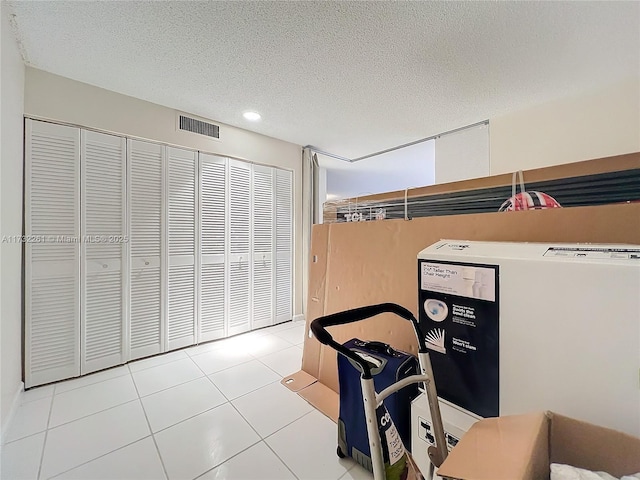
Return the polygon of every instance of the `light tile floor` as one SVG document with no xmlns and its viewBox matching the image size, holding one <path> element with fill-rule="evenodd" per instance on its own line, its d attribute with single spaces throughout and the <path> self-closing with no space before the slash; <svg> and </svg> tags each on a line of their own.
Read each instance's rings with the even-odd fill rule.
<svg viewBox="0 0 640 480">
<path fill-rule="evenodd" d="M 150 479 L 265 480 L 269 479 L 370 480 L 372 476 L 349 459 L 339 460 L 336 455 L 337 428 L 334 423 L 279 383 L 283 376 L 299 371 L 301 365 L 304 324 L 288 323 L 138 361 L 84 377 L 33 389 L 22 394 L 20 406 L 8 430 L 2 450 L 1 478 L 5 480 L 74 479 L 133 480 Z"/>
</svg>

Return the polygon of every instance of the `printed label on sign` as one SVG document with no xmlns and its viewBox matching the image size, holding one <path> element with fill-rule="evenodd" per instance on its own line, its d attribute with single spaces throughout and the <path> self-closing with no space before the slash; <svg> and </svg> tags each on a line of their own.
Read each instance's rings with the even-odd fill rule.
<svg viewBox="0 0 640 480">
<path fill-rule="evenodd" d="M 494 265 L 441 262 L 434 260 L 419 260 L 419 328 L 427 348 L 434 353 L 430 356 L 439 396 L 459 407 L 482 417 L 499 416 L 499 267 Z"/>
<path fill-rule="evenodd" d="M 480 267 L 421 262 L 421 289 L 435 292 L 451 294 L 458 296 L 491 301 L 495 301 L 495 293 L 496 287 L 495 278 L 495 274 L 492 269 Z"/>
<path fill-rule="evenodd" d="M 627 260 L 636 260 L 640 259 L 640 249 L 634 248 L 608 248 L 586 247 L 551 247 L 542 255 L 546 257 L 556 257 L 584 259 L 604 259 Z"/>
<path fill-rule="evenodd" d="M 388 446 L 389 456 L 389 463 L 392 465 L 401 459 L 405 452 L 403 444 L 399 436 L 397 429 L 393 423 L 390 428 L 385 432 L 386 440 Z"/>
</svg>

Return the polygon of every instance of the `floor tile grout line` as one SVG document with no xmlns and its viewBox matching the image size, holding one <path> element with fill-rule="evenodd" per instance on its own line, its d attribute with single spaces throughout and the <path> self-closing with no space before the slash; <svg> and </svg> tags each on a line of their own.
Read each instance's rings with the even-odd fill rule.
<svg viewBox="0 0 640 480">
<path fill-rule="evenodd" d="M 38 401 L 44 400 L 53 396 L 53 392 L 51 395 L 46 395 L 40 398 L 33 399 L 29 400 L 25 400 L 27 401 L 21 399 L 19 404 L 18 407 L 21 407 L 28 404 Z M 23 394 L 25 393 L 27 392 L 23 392 Z"/>
<path fill-rule="evenodd" d="M 139 396 L 140 399 L 149 397 L 156 394 L 169 390 L 176 387 L 184 385 L 191 382 L 199 379 L 203 377 L 201 376 L 184 381 L 181 381 L 181 382 L 159 390 L 148 393 L 142 396 Z"/>
<path fill-rule="evenodd" d="M 250 362 L 256 359 L 252 357 L 239 363 L 216 371 L 211 373 L 204 373 L 204 370 L 194 361 L 195 362 L 197 366 L 206 376 L 210 375 L 214 375 L 221 372 Z"/>
<path fill-rule="evenodd" d="M 131 374 L 138 373 L 151 369 L 171 364 L 182 360 L 189 359 L 192 357 L 184 350 L 185 355 L 181 357 L 177 358 L 155 365 L 153 365 L 136 370 L 135 371 L 131 370 L 131 365 L 133 365 L 138 361 L 142 361 L 147 360 L 153 358 L 162 358 L 165 354 L 170 354 L 177 351 L 175 350 L 173 351 L 163 352 L 152 357 L 149 357 L 127 363 L 129 370 Z M 176 350 L 179 351 L 184 351 L 182 350 Z M 189 348 L 188 346 L 184 348 Z"/>
<path fill-rule="evenodd" d="M 214 387 L 218 389 L 223 396 L 227 401 L 236 411 L 240 416 L 250 427 L 256 434 L 261 440 L 263 438 L 258 431 L 251 424 L 238 409 L 233 403 L 233 401 L 243 396 L 254 392 L 258 390 L 276 382 L 272 382 L 268 384 L 261 387 L 255 389 L 239 397 L 234 398 L 233 400 L 229 399 L 225 393 L 214 383 L 212 379 L 207 376 Z"/>
<path fill-rule="evenodd" d="M 223 391 L 214 383 L 212 379 L 205 375 L 205 376 L 227 401 L 226 403 L 230 405 L 253 431 L 257 436 L 259 440 L 246 448 L 239 452 L 235 455 L 212 467 L 201 474 L 196 476 L 194 480 L 198 478 L 221 465 L 225 463 L 235 456 L 236 456 L 262 441 L 262 437 L 245 417 L 241 413 Z"/>
<path fill-rule="evenodd" d="M 254 393 L 261 389 L 272 385 L 279 381 L 279 380 L 276 380 L 267 384 L 252 390 L 230 400 L 215 384 L 212 379 L 207 376 L 211 382 L 221 393 L 233 407 L 240 415 L 251 427 L 262 440 L 265 440 L 275 433 L 290 425 L 301 418 L 311 413 L 314 410 L 312 410 L 293 420 L 265 437 L 264 438 L 242 414 L 233 403 L 235 401 L 250 394 Z M 267 366 L 270 370 L 274 371 L 273 370 Z M 280 378 L 281 381 L 284 377 Z"/>
<path fill-rule="evenodd" d="M 228 400 L 228 403 L 233 403 L 233 402 L 256 392 L 262 389 L 270 386 L 275 384 L 279 381 L 277 380 L 257 388 L 241 395 L 230 400 Z M 293 420 L 277 430 L 275 431 L 278 431 L 294 422 L 298 420 L 304 416 L 312 412 L 314 410 L 310 410 L 312 411 L 307 412 L 301 416 Z M 218 390 L 220 390 L 211 379 L 210 380 Z M 269 434 L 266 438 L 273 434 Z M 309 402 L 304 401 L 310 405 Z M 227 398 L 226 395 L 225 398 Z M 216 408 L 218 407 L 213 407 Z"/>
<path fill-rule="evenodd" d="M 267 447 L 268 448 L 273 451 L 262 436 L 239 410 L 233 403 L 234 402 L 230 401 L 231 406 L 235 409 L 240 416 L 250 427 L 256 434 L 260 440 L 260 441 L 264 442 Z M 298 477 L 293 473 L 288 465 L 276 454 L 276 456 L 294 476 L 297 480 Z"/>
<path fill-rule="evenodd" d="M 215 406 L 206 409 L 202 411 L 183 419 L 177 422 L 162 428 L 154 432 L 152 430 L 152 435 L 158 434 L 189 420 L 191 420 L 196 417 L 203 414 L 208 413 L 230 402 L 227 400 Z"/>
<path fill-rule="evenodd" d="M 124 378 L 129 374 L 127 374 L 116 377 L 110 378 L 94 383 L 93 383 L 76 388 L 72 390 L 67 390 L 56 394 L 53 398 L 58 397 L 66 395 L 72 392 L 76 392 L 78 390 L 85 388 L 94 387 L 100 384 L 113 381 L 115 380 L 119 380 Z M 133 378 L 130 379 L 133 381 Z"/>
<path fill-rule="evenodd" d="M 48 415 L 47 422 L 42 448 L 37 476 L 37 480 L 41 478 L 42 470 L 43 463 L 47 440 L 48 439 L 49 425 L 50 424 L 54 401 L 55 397 L 55 392 L 56 388 L 54 385 L 54 393 L 51 398 Z"/>
<path fill-rule="evenodd" d="M 231 366 L 214 372 L 209 374 L 204 373 L 204 371 L 195 361 L 193 362 L 196 366 L 206 377 L 217 374 L 226 370 L 228 370 L 252 361 L 257 360 L 256 358 L 252 358 L 235 365 Z M 199 379 L 203 377 L 198 377 L 193 379 L 182 382 L 177 384 L 139 397 L 140 398 L 146 398 L 152 395 L 166 391 L 175 387 L 181 386 L 186 384 Z M 162 364 L 158 366 L 163 366 Z"/>
<path fill-rule="evenodd" d="M 267 446 L 271 449 L 287 468 L 289 467 L 287 463 L 278 456 L 276 452 L 272 449 L 267 440 L 285 428 L 300 420 L 305 417 L 312 414 L 314 411 L 318 411 L 314 407 L 313 409 L 301 416 L 295 420 L 284 426 L 263 438 L 263 440 Z M 350 471 L 356 464 L 355 462 L 337 479 L 339 480 Z"/>
<path fill-rule="evenodd" d="M 274 333 L 273 335 L 279 339 L 291 345 L 292 346 L 294 345 L 291 341 L 281 337 Z"/>
<path fill-rule="evenodd" d="M 166 479 L 169 479 L 168 473 L 162 456 L 158 445 L 152 428 L 151 427 L 150 422 L 146 410 L 142 401 L 142 397 L 140 395 L 135 379 L 133 379 L 134 387 L 138 396 L 138 399 L 147 423 L 151 437 L 154 443 L 158 457 L 160 461 Z"/>
<path fill-rule="evenodd" d="M 274 335 L 283 340 L 289 343 L 292 343 L 292 341 L 287 338 L 283 337 L 277 334 L 282 332 L 277 332 L 272 335 Z M 304 333 L 301 335 L 300 335 L 302 338 L 304 343 Z M 283 331 L 286 332 L 286 330 Z"/>
<path fill-rule="evenodd" d="M 257 355 L 249 354 L 255 359 L 265 358 L 266 357 L 280 353 L 291 348 L 295 347 L 295 345 L 290 345 L 286 347 L 286 348 L 272 352 L 262 355 Z"/>
<path fill-rule="evenodd" d="M 299 417 L 291 421 L 285 425 L 279 428 L 263 438 L 263 439 L 266 443 L 266 440 L 270 438 L 277 433 L 290 426 L 294 423 L 311 414 L 314 410 L 313 409 L 308 412 L 305 413 Z"/>
<path fill-rule="evenodd" d="M 53 426 L 48 428 L 47 431 L 54 430 L 58 429 L 60 427 L 69 425 L 77 421 L 86 419 L 94 415 L 106 412 L 130 403 L 134 402 L 140 399 L 139 398 L 134 398 L 118 404 L 95 412 L 61 424 Z"/>
<path fill-rule="evenodd" d="M 262 361 L 258 358 L 256 358 L 256 359 L 270 370 L 280 376 L 280 381 L 288 376 L 289 376 L 296 372 L 292 372 L 291 374 L 285 375 L 284 376 L 282 375 L 274 369 L 264 362 Z"/>
<path fill-rule="evenodd" d="M 23 437 L 18 438 L 14 440 L 8 441 L 3 442 L 1 445 L 2 448 L 6 447 L 20 441 L 25 440 L 44 433 L 48 430 L 44 429 L 34 433 L 29 434 Z"/>
<path fill-rule="evenodd" d="M 320 413 L 314 406 L 307 402 L 313 408 L 309 411 L 295 420 L 284 426 L 270 434 L 266 437 L 262 439 L 268 447 L 271 448 L 267 441 L 270 438 L 280 431 L 296 422 L 309 415 L 313 414 L 314 411 Z M 354 461 L 351 466 L 336 480 L 342 479 L 354 466 L 358 464 Z M 280 460 L 288 467 L 288 465 L 281 458 Z M 280 458 L 275 451 L 274 450 L 274 454 Z"/>
<path fill-rule="evenodd" d="M 76 421 L 88 418 L 94 415 L 108 411 L 121 406 L 132 402 L 139 399 L 139 395 L 137 398 L 132 398 L 121 402 L 117 404 L 101 410 L 96 411 L 86 415 L 63 422 L 54 426 L 48 426 L 48 430 L 56 429 L 62 426 L 68 425 Z"/>
<path fill-rule="evenodd" d="M 248 446 L 230 457 L 219 463 L 193 478 L 193 480 L 197 480 L 213 470 L 219 467 L 241 454 L 252 448 L 262 442 L 262 438 L 256 442 Z"/>
<path fill-rule="evenodd" d="M 156 432 L 152 431 L 148 418 L 144 409 L 144 405 L 141 405 L 151 433 L 146 436 L 86 461 L 62 472 L 57 473 L 52 479 L 58 477 L 63 474 L 92 462 L 115 452 L 123 449 L 150 437 L 153 440 L 165 474 L 169 478 L 164 465 L 164 462 L 154 435 L 183 422 L 222 406 L 226 403 L 230 404 L 259 437 L 258 441 L 250 445 L 222 462 L 217 464 L 195 478 L 199 478 L 214 469 L 220 466 L 233 458 L 243 452 L 262 442 L 267 446 L 294 476 L 297 480 L 299 478 L 268 444 L 266 440 L 280 431 L 313 412 L 312 410 L 295 419 L 266 436 L 262 437 L 242 414 L 238 410 L 232 403 L 232 401 L 227 399 L 227 401 L 209 409 Z M 126 403 L 132 403 L 137 400 L 132 400 Z M 226 396 L 221 393 L 226 400 Z M 137 399 L 141 404 L 141 399 Z M 40 431 L 38 434 L 44 433 Z"/>
<path fill-rule="evenodd" d="M 131 376 L 139 398 L 147 398 L 151 396 L 159 393 L 164 392 L 173 388 L 184 385 L 191 382 L 198 380 L 202 378 L 202 376 L 191 379 L 156 391 L 144 395 L 140 395 L 139 390 L 136 383 L 135 378 L 132 373 Z M 252 361 L 259 360 L 256 358 L 251 358 L 243 362 L 214 372 L 209 374 L 204 373 L 204 370 L 194 361 L 195 366 L 202 372 L 205 377 L 211 376 L 219 373 L 239 366 L 248 363 Z M 117 378 L 122 378 L 120 377 L 115 377 L 112 379 L 108 379 L 103 381 L 108 381 Z M 112 407 L 109 408 L 95 413 L 98 413 L 111 409 Z M 169 364 L 164 364 L 162 365 L 158 365 L 158 367 L 161 367 Z M 277 375 L 281 375 L 276 372 L 270 368 L 270 370 L 274 371 Z M 79 418 L 85 418 L 93 414 L 91 414 L 84 417 Z M 52 428 L 58 428 L 56 427 L 64 424 L 62 424 Z M 132 401 L 133 400 L 129 400 L 125 403 Z M 262 363 L 264 366 L 264 362 L 259 362 Z M 96 385 L 95 383 L 90 385 Z M 65 422 L 66 424 L 71 422 Z M 67 393 L 66 391 L 62 393 Z M 251 393 L 250 391 L 246 393 Z M 154 368 L 156 367 L 151 367 Z M 97 382 L 100 383 L 102 382 Z"/>
<path fill-rule="evenodd" d="M 228 340 L 235 340 L 239 339 L 244 335 L 254 334 L 258 332 L 263 332 L 263 334 L 256 337 L 259 338 L 268 335 L 273 335 L 277 336 L 275 332 L 269 331 L 270 329 L 289 322 L 284 322 L 279 324 L 274 325 L 255 330 L 250 330 L 241 334 L 235 335 L 229 337 L 225 337 L 207 342 L 187 347 L 185 347 L 184 352 L 190 357 L 196 356 L 205 353 L 209 353 L 208 351 L 206 352 L 190 354 L 187 350 L 197 347 L 201 345 L 215 345 L 216 341 L 221 343 Z M 228 345 L 221 345 L 217 348 L 213 348 L 209 351 L 214 351 L 220 349 L 228 347 Z M 290 325 L 289 327 L 280 329 L 276 332 L 285 331 L 292 328 L 297 325 Z"/>
<path fill-rule="evenodd" d="M 268 327 L 269 328 L 277 327 L 279 325 L 283 325 L 287 323 L 290 325 L 288 327 L 279 329 L 278 331 L 283 331 L 299 326 L 297 325 L 301 325 L 304 326 L 304 322 L 297 322 L 292 321 L 288 322 L 285 322 Z"/>
<path fill-rule="evenodd" d="M 266 446 L 287 469 L 293 475 L 296 480 L 299 480 L 299 478 L 292 469 L 277 453 L 268 443 L 264 438 L 263 441 Z"/>
<path fill-rule="evenodd" d="M 114 370 L 120 367 L 127 367 L 129 374 L 140 372 L 152 368 L 169 364 L 182 359 L 188 358 L 210 352 L 204 352 L 191 355 L 188 350 L 195 347 L 229 339 L 237 338 L 243 335 L 264 330 L 262 329 L 258 329 L 236 336 L 220 338 L 213 341 L 186 347 L 185 348 L 168 352 L 160 352 L 160 353 L 146 358 L 136 359 L 132 361 L 129 361 L 122 365 L 115 366 L 101 371 L 95 372 L 96 375 L 110 370 Z M 152 358 L 161 357 L 166 354 L 183 351 L 185 356 L 168 362 L 146 367 L 140 370 L 132 371 L 130 367 L 137 362 L 141 362 Z M 56 392 L 57 386 L 64 385 L 67 381 L 71 382 L 78 379 L 90 378 L 92 374 L 86 375 L 70 379 L 65 379 L 51 384 L 54 389 L 51 396 L 65 393 L 108 380 L 121 377 L 126 375 L 126 372 L 121 375 L 115 376 L 104 380 L 100 380 L 96 382 L 71 388 L 71 389 L 59 392 Z M 47 398 L 51 395 L 44 396 L 44 397 L 27 401 L 20 404 L 22 405 Z M 289 327 L 280 329 L 278 332 L 285 331 L 297 326 L 294 321 Z M 287 323 L 292 323 L 290 321 L 263 328 L 266 330 Z M 221 346 L 210 351 L 214 351 L 219 348 L 220 349 L 225 348 L 225 346 Z M 269 334 L 278 336 L 273 332 L 267 332 L 265 335 Z M 290 342 L 284 338 L 284 340 Z"/>
<path fill-rule="evenodd" d="M 54 395 L 61 395 L 78 389 L 83 388 L 110 380 L 123 377 L 131 373 L 123 373 L 122 375 L 118 375 L 113 377 L 86 384 L 87 385 L 82 385 L 66 390 L 58 392 L 56 387 L 59 385 L 64 385 L 65 383 L 80 379 L 90 378 L 92 374 L 81 376 L 73 379 L 63 380 L 55 384 L 56 386 Z M 121 365 L 113 369 L 118 368 L 126 365 Z M 104 372 L 104 371 L 100 372 L 94 372 L 97 374 Z"/>
<path fill-rule="evenodd" d="M 163 366 L 181 360 L 188 358 L 192 360 L 195 365 L 222 395 L 226 399 L 226 403 L 230 403 L 232 406 L 262 440 L 262 437 L 244 417 L 237 409 L 235 406 L 217 386 L 209 376 L 249 362 L 253 360 L 257 360 L 280 377 L 281 375 L 259 359 L 274 354 L 275 354 L 292 347 L 293 346 L 298 346 L 298 344 L 292 344 L 290 341 L 275 334 L 276 332 L 272 332 L 266 331 L 265 336 L 270 334 L 292 345 L 280 350 L 278 350 L 259 357 L 249 354 L 251 359 L 236 365 L 214 372 L 210 374 L 206 374 L 195 361 L 193 361 L 193 357 L 184 349 L 185 355 L 180 358 L 158 365 L 151 366 L 134 372 L 130 369 L 133 362 L 128 362 L 121 366 L 126 366 L 127 372 L 113 377 L 83 385 L 78 386 L 62 392 L 58 392 L 58 386 L 64 384 L 64 382 L 58 382 L 53 385 L 53 390 L 50 397 L 50 401 L 51 401 L 49 410 L 46 430 L 35 433 L 6 443 L 12 443 L 45 432 L 45 438 L 43 444 L 38 473 L 38 479 L 42 474 L 42 466 L 47 439 L 49 430 L 55 429 L 62 426 L 67 425 L 81 419 L 85 419 L 93 415 L 107 411 L 112 409 L 135 401 L 136 399 L 130 400 L 113 406 L 67 422 L 57 425 L 54 427 L 50 427 L 50 422 L 51 420 L 53 403 L 55 399 L 56 395 L 60 395 L 86 387 L 87 387 L 126 376 L 128 373 L 131 377 L 138 396 L 137 400 L 139 401 L 143 409 L 147 423 L 149 427 L 150 435 L 154 442 L 165 473 L 168 477 L 165 466 L 156 441 L 148 419 L 142 403 L 142 399 L 154 394 L 167 390 L 174 387 L 182 385 L 200 379 L 201 377 L 184 382 L 169 388 L 160 390 L 151 394 L 141 397 L 133 374 L 157 367 Z M 144 437 L 131 443 L 113 450 L 82 464 L 73 467 L 71 470 L 85 464 L 121 449 L 148 437 Z M 261 388 L 274 384 L 277 380 L 274 381 L 262 386 L 245 393 L 233 399 L 234 400 L 238 399 L 247 395 L 253 393 Z M 307 413 L 296 419 L 272 433 L 269 436 L 305 416 L 312 412 L 307 412 Z M 281 328 L 278 332 L 285 331 L 296 327 L 298 325 L 293 322 L 286 328 Z M 212 410 L 224 404 L 224 401 L 223 403 L 209 409 L 202 413 Z M 43 400 L 41 399 L 36 399 L 24 403 L 31 403 L 32 401 Z M 65 472 L 62 472 L 55 475 L 58 476 Z M 283 462 L 284 465 L 290 470 L 288 466 Z M 209 353 L 207 352 L 202 352 L 201 354 Z M 48 395 L 43 398 L 47 398 L 50 396 Z M 268 327 L 264 330 L 267 330 L 271 327 Z M 260 442 L 256 442 L 253 446 Z M 199 355 L 198 353 L 193 356 Z M 216 351 L 214 349 L 210 351 Z M 283 460 L 278 457 L 281 461 Z M 189 420 L 186 419 L 182 421 Z M 224 461 L 230 460 L 228 459 Z"/>
<path fill-rule="evenodd" d="M 257 356 L 250 354 L 251 355 L 256 359 L 264 358 L 270 356 L 278 354 L 295 347 L 298 347 L 298 345 L 291 345 L 281 350 L 277 350 L 273 352 L 263 355 Z"/>
<path fill-rule="evenodd" d="M 280 381 L 281 379 L 277 380 L 275 380 L 268 383 L 260 386 L 242 394 L 229 400 L 230 403 L 241 398 L 246 396 L 268 386 L 275 384 L 275 383 Z"/>
<path fill-rule="evenodd" d="M 49 477 L 49 479 L 42 479 L 47 480 L 51 479 L 52 480 L 59 477 L 59 476 L 81 467 L 99 459 L 128 447 L 144 440 L 153 436 L 150 434 L 143 437 L 105 453 L 79 464 L 72 467 L 64 471 L 57 473 L 52 477 Z"/>
<path fill-rule="evenodd" d="M 238 339 L 244 335 L 246 335 L 275 327 L 283 323 L 272 326 L 266 327 L 263 329 L 254 330 L 230 337 L 225 337 L 208 342 L 185 347 L 176 351 L 182 351 L 186 354 L 186 358 L 192 358 L 196 356 L 208 353 L 219 349 L 228 348 L 228 345 L 220 345 L 217 347 L 205 352 L 191 354 L 188 350 L 204 345 L 214 344 L 217 342 L 223 342 L 227 340 Z M 264 334 L 259 336 L 273 335 L 289 343 L 292 343 L 290 341 L 280 337 L 274 332 L 265 331 Z M 295 324 L 285 328 L 277 331 L 279 332 L 288 330 L 297 326 Z M 135 372 L 130 370 L 131 374 L 151 368 L 156 366 L 151 366 Z M 153 358 L 171 352 L 164 352 L 149 358 Z M 125 365 L 131 365 L 135 363 L 135 362 L 129 362 Z M 157 366 L 161 366 L 166 364 L 155 365 Z M 145 360 L 143 358 L 139 361 Z M 173 361 L 167 363 L 173 363 Z M 176 361 L 181 359 L 177 359 Z"/>
</svg>

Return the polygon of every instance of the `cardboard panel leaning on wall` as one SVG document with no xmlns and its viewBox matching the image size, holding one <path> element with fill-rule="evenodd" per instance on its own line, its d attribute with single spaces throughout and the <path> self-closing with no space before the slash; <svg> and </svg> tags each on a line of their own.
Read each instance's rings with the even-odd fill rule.
<svg viewBox="0 0 640 480">
<path fill-rule="evenodd" d="M 636 169 L 640 168 L 640 153 L 632 153 L 616 156 L 596 159 L 548 167 L 532 169 L 524 172 L 525 188 L 527 183 L 598 174 L 617 171 Z M 512 185 L 512 172 L 468 180 L 409 189 L 407 199 L 429 195 L 450 193 L 478 189 Z M 395 191 L 381 194 L 371 195 L 354 199 L 347 199 L 325 202 L 324 207 L 324 223 L 330 223 L 337 221 L 337 207 L 352 205 L 362 205 L 368 202 L 379 202 L 393 200 L 404 199 L 404 191 Z"/>
<path fill-rule="evenodd" d="M 312 265 L 310 276 L 310 297 L 307 324 L 318 316 L 369 304 L 392 302 L 400 304 L 417 314 L 417 255 L 419 251 L 443 238 L 467 240 L 535 242 L 640 243 L 640 203 L 546 210 L 418 218 L 410 221 L 397 220 L 317 225 L 313 227 L 311 258 L 317 257 L 318 262 Z M 415 336 L 408 322 L 392 316 L 380 316 L 367 321 L 331 328 L 331 333 L 337 341 L 343 342 L 354 337 L 370 340 L 382 340 L 399 349 L 415 353 L 417 348 Z M 335 352 L 307 335 L 304 342 L 303 370 L 313 377 L 326 389 L 329 404 L 337 402 L 338 381 Z M 322 412 L 326 411 L 315 403 Z"/>
</svg>

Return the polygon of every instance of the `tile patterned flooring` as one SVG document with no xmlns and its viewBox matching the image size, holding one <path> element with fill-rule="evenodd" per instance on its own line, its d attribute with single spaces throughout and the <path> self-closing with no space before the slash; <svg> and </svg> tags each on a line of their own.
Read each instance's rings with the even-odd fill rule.
<svg viewBox="0 0 640 480">
<path fill-rule="evenodd" d="M 7 432 L 2 451 L 2 480 L 74 479 L 133 480 L 151 479 L 264 480 L 270 479 L 371 480 L 372 476 L 349 459 L 339 460 L 335 454 L 337 429 L 334 423 L 279 383 L 282 377 L 300 370 L 304 324 L 288 322 L 280 325 L 138 361 L 84 377 L 33 389 L 22 394 L 20 406 Z"/>
</svg>

